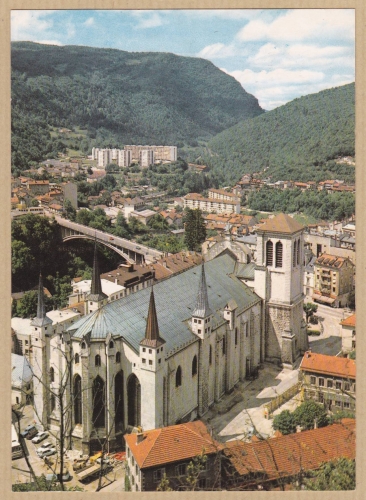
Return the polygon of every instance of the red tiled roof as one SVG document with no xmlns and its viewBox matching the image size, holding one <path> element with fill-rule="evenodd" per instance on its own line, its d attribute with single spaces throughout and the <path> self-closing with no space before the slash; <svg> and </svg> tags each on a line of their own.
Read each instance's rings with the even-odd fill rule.
<svg viewBox="0 0 366 500">
<path fill-rule="evenodd" d="M 354 314 L 350 316 L 342 321 L 341 322 L 340 324 L 343 326 L 347 326 L 354 327 L 356 326 L 356 314 Z"/>
<path fill-rule="evenodd" d="M 216 453 L 222 446 L 211 437 L 204 423 L 200 421 L 196 421 L 183 424 L 171 426 L 143 432 L 143 438 L 141 442 L 137 444 L 137 435 L 133 434 L 125 435 L 124 437 L 136 461 L 140 468 L 146 468 L 193 458 L 201 454 L 204 449 L 205 454 Z"/>
<path fill-rule="evenodd" d="M 356 379 L 356 365 L 355 360 L 353 360 L 346 358 L 334 356 L 329 356 L 317 353 L 308 352 L 305 353 L 300 365 L 300 370 L 308 371 L 342 377 Z"/>
<path fill-rule="evenodd" d="M 352 263 L 349 259 L 329 254 L 324 253 L 318 257 L 314 265 L 318 265 L 338 269 L 341 268 L 347 259 L 352 265 Z"/>
<path fill-rule="evenodd" d="M 325 427 L 278 437 L 272 439 L 247 443 L 240 441 L 227 442 L 223 451 L 241 477 L 254 472 L 266 472 L 266 480 L 270 480 L 293 476 L 303 470 L 313 470 L 319 468 L 321 463 L 343 457 L 355 459 L 355 419 L 344 419 L 339 423 Z"/>
</svg>

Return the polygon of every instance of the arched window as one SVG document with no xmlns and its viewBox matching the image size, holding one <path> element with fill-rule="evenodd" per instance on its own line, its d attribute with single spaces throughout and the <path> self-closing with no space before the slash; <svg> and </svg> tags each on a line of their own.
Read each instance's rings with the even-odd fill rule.
<svg viewBox="0 0 366 500">
<path fill-rule="evenodd" d="M 56 403 L 55 395 L 53 393 L 50 397 L 50 407 L 52 413 L 55 409 Z"/>
<path fill-rule="evenodd" d="M 209 352 L 209 363 L 211 366 L 212 362 L 212 345 L 210 345 Z"/>
<path fill-rule="evenodd" d="M 120 363 L 121 361 L 121 354 L 122 353 L 118 352 L 116 354 L 116 363 Z"/>
<path fill-rule="evenodd" d="M 273 264 L 273 243 L 272 241 L 268 241 L 266 245 L 266 265 L 268 266 L 272 266 Z"/>
<path fill-rule="evenodd" d="M 74 381 L 74 423 L 77 424 L 82 424 L 82 396 L 81 381 L 81 377 L 78 375 L 76 375 Z"/>
<path fill-rule="evenodd" d="M 293 267 L 297 266 L 296 265 L 297 248 L 297 241 L 294 242 L 293 251 Z"/>
<path fill-rule="evenodd" d="M 283 246 L 281 242 L 280 241 L 276 243 L 276 267 L 282 267 L 283 257 Z"/>
<path fill-rule="evenodd" d="M 297 243 L 297 263 L 299 266 L 300 262 L 300 240 L 298 240 Z"/>
<path fill-rule="evenodd" d="M 92 390 L 93 413 L 92 416 L 92 426 L 96 428 L 105 427 L 105 384 L 101 377 L 97 376 L 94 380 Z"/>
<path fill-rule="evenodd" d="M 195 376 L 197 373 L 197 356 L 195 355 L 192 362 L 192 376 Z"/>
<path fill-rule="evenodd" d="M 86 348 L 86 344 L 87 343 L 83 342 L 81 344 L 81 349 L 85 349 Z"/>
<path fill-rule="evenodd" d="M 222 355 L 225 355 L 226 353 L 226 339 L 227 338 L 223 337 L 222 342 Z"/>
<path fill-rule="evenodd" d="M 114 348 L 114 342 L 111 340 L 109 343 L 109 347 L 110 349 Z"/>
<path fill-rule="evenodd" d="M 128 420 L 127 424 L 136 427 L 141 425 L 141 387 L 138 379 L 133 373 L 128 380 L 127 386 Z"/>
<path fill-rule="evenodd" d="M 54 377 L 55 379 L 54 374 L 54 369 L 52 366 L 50 369 L 50 381 L 53 382 L 54 382 Z"/>
<path fill-rule="evenodd" d="M 180 366 L 178 366 L 176 373 L 176 387 L 180 387 L 182 384 L 182 370 Z"/>
<path fill-rule="evenodd" d="M 95 366 L 97 366 L 97 367 L 101 366 L 101 358 L 99 354 L 98 353 L 95 357 Z"/>
<path fill-rule="evenodd" d="M 115 379 L 115 423 L 117 429 L 121 427 L 123 428 L 124 418 L 124 402 L 123 398 L 124 386 L 124 381 L 123 372 L 122 370 L 116 374 Z"/>
<path fill-rule="evenodd" d="M 77 352 L 75 355 L 75 360 L 74 358 L 75 364 L 79 364 L 79 355 Z"/>
<path fill-rule="evenodd" d="M 235 331 L 235 345 L 239 344 L 238 343 L 238 329 L 236 326 Z"/>
</svg>

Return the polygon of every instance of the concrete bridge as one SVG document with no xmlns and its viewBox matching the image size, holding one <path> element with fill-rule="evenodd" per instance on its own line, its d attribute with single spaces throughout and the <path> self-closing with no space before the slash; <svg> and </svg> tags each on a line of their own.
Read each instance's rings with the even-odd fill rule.
<svg viewBox="0 0 366 500">
<path fill-rule="evenodd" d="M 128 262 L 133 263 L 150 263 L 162 257 L 164 253 L 152 248 L 138 244 L 126 239 L 70 221 L 59 216 L 55 216 L 57 223 L 61 226 L 63 241 L 68 241 L 76 239 L 88 239 L 94 241 L 96 237 L 97 242 L 111 249 L 117 253 Z"/>
</svg>

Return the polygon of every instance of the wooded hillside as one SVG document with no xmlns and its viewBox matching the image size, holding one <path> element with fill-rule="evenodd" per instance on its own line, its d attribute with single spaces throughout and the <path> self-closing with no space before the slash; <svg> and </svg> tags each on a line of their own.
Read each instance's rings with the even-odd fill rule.
<svg viewBox="0 0 366 500">
<path fill-rule="evenodd" d="M 298 181 L 323 180 L 336 177 L 348 181 L 354 180 L 354 166 L 336 163 L 334 159 L 348 155 L 355 156 L 355 87 L 353 83 L 299 98 L 253 119 L 238 124 L 220 133 L 208 142 L 209 152 L 203 155 L 203 162 L 209 164 L 216 174 L 221 176 L 227 183 L 236 181 L 245 173 L 261 172 L 265 169 L 264 176 L 272 176 L 272 180 L 294 180 Z"/>
<path fill-rule="evenodd" d="M 87 129 L 87 137 L 82 146 L 87 150 L 93 145 L 122 147 L 126 144 L 195 144 L 198 139 L 206 140 L 226 128 L 263 112 L 256 98 L 246 92 L 235 79 L 220 70 L 207 60 L 180 56 L 168 53 L 131 53 L 118 50 L 73 46 L 60 47 L 26 42 L 13 42 L 12 47 L 12 96 L 13 166 L 25 168 L 28 160 L 39 161 L 41 156 L 62 148 L 62 144 L 55 144 L 48 132 L 50 126 Z"/>
</svg>

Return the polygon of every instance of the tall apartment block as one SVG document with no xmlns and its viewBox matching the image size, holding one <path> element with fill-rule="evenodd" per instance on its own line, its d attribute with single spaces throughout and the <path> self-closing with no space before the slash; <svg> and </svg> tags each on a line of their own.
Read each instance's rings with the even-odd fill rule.
<svg viewBox="0 0 366 500">
<path fill-rule="evenodd" d="M 173 146 L 139 145 L 125 145 L 124 149 L 131 151 L 132 155 L 132 160 L 139 160 L 140 156 L 140 151 L 145 150 L 149 150 L 153 151 L 155 160 L 168 161 L 177 161 L 177 147 Z"/>
</svg>

